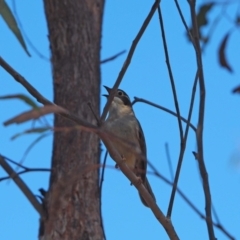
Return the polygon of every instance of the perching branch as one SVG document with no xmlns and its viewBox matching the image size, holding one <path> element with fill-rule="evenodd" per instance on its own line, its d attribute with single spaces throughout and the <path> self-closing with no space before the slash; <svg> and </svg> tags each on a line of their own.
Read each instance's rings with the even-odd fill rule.
<svg viewBox="0 0 240 240">
<path fill-rule="evenodd" d="M 138 190 L 141 195 L 144 199 L 155 216 L 164 228 L 166 232 L 171 240 L 179 239 L 170 220 L 164 216 L 164 215 L 151 196 L 142 183 L 140 184 L 138 179 L 134 172 L 129 169 L 129 168 L 122 159 L 120 155 L 113 146 L 111 141 L 109 141 L 107 137 L 103 136 L 102 135 L 102 140 L 107 148 L 112 159 L 114 159 L 124 174 Z M 135 149 L 130 148 L 133 150 Z"/>
<path fill-rule="evenodd" d="M 72 114 L 66 110 L 63 114 L 62 112 L 56 113 L 67 118 L 71 120 L 80 125 L 81 129 L 83 130 L 92 132 L 98 135 L 104 143 L 108 150 L 111 156 L 116 162 L 124 174 L 137 189 L 148 205 L 158 220 L 166 231 L 170 239 L 175 240 L 179 239 L 177 235 L 171 222 L 167 219 L 159 208 L 154 201 L 149 193 L 146 189 L 143 184 L 139 184 L 139 181 L 136 175 L 129 168 L 124 162 L 119 154 L 116 150 L 112 145 L 112 139 L 113 139 L 124 145 L 133 151 L 135 150 L 131 143 L 129 143 L 115 136 L 104 131 L 100 128 L 80 119 L 78 116 Z M 53 104 L 55 106 L 59 107 L 46 99 L 34 88 L 19 74 L 14 70 L 0 57 L 0 65 L 2 65 L 4 69 L 7 68 L 9 73 L 28 90 L 33 97 L 34 97 L 40 102 L 47 105 Z"/>
</svg>

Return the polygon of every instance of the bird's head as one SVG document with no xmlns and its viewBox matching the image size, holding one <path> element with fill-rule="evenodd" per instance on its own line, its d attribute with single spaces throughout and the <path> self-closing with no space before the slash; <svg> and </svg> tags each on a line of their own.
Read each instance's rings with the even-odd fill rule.
<svg viewBox="0 0 240 240">
<path fill-rule="evenodd" d="M 121 115 L 124 114 L 128 114 L 132 112 L 132 106 L 131 101 L 128 95 L 123 90 L 119 89 L 118 89 L 115 94 L 109 110 L 109 114 L 110 116 L 113 114 Z M 112 89 L 106 86 L 104 86 L 108 93 L 109 94 L 105 94 L 102 96 L 108 97 L 110 94 L 112 90 Z"/>
</svg>

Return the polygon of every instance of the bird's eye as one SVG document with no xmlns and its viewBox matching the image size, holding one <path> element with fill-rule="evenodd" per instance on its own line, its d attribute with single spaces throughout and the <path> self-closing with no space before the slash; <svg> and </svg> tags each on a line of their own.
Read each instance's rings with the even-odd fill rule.
<svg viewBox="0 0 240 240">
<path fill-rule="evenodd" d="M 120 91 L 118 91 L 118 95 L 121 96 L 124 94 Z"/>
</svg>

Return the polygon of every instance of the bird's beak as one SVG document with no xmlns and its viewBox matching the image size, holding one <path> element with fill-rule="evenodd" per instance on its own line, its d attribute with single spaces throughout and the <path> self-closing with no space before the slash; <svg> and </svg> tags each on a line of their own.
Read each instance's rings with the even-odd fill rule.
<svg viewBox="0 0 240 240">
<path fill-rule="evenodd" d="M 107 99 L 112 89 L 106 86 L 104 86 L 107 91 L 109 94 L 103 94 L 103 96 L 107 97 Z"/>
</svg>

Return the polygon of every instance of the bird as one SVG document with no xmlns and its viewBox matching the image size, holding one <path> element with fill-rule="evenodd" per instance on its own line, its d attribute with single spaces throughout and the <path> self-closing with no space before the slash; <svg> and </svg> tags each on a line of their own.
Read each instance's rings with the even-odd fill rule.
<svg viewBox="0 0 240 240">
<path fill-rule="evenodd" d="M 156 199 L 148 180 L 146 176 L 147 166 L 147 155 L 146 144 L 144 134 L 141 126 L 133 110 L 131 101 L 128 95 L 123 90 L 119 89 L 115 92 L 113 100 L 110 105 L 107 119 L 103 123 L 102 128 L 107 132 L 115 136 L 111 142 L 114 147 L 118 152 L 127 165 L 135 174 L 138 177 L 154 200 L 156 203 Z M 104 86 L 108 93 L 102 96 L 108 97 L 112 90 L 110 87 Z M 143 204 L 147 207 L 149 207 L 143 197 L 139 194 L 141 200 Z M 133 145 L 138 151 L 132 149 Z"/>
</svg>

